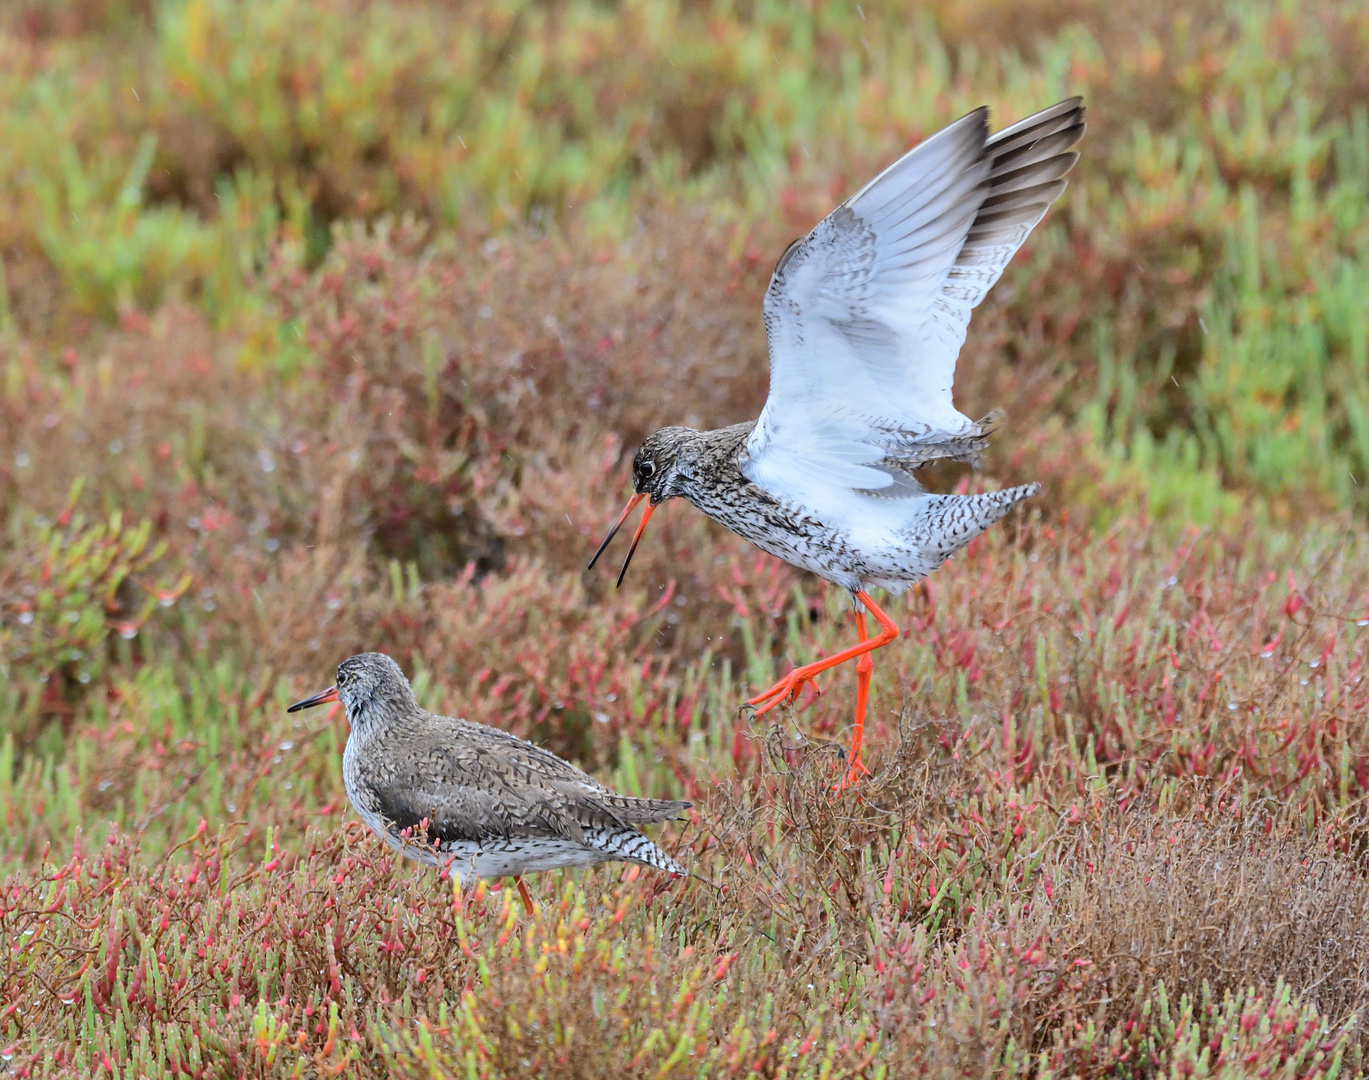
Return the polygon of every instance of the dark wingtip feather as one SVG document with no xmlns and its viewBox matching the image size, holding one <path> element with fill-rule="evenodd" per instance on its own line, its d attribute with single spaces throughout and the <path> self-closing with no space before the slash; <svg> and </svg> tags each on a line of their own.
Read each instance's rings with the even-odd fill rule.
<svg viewBox="0 0 1369 1080">
<path fill-rule="evenodd" d="M 1082 128 L 1086 110 L 1080 97 L 1073 97 L 1023 119 L 993 134 L 987 141 L 987 149 L 997 152 L 1005 152 L 1024 144 L 1029 144 L 1057 131 L 1077 124 Z"/>
<path fill-rule="evenodd" d="M 639 798 L 627 796 L 615 796 L 610 802 L 614 811 L 623 821 L 635 824 L 646 824 L 664 821 L 692 807 L 690 801 Z"/>
</svg>

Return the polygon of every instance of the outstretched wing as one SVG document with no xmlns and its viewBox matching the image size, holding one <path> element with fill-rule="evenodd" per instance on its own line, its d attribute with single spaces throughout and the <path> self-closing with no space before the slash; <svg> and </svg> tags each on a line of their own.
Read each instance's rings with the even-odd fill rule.
<svg viewBox="0 0 1369 1080">
<path fill-rule="evenodd" d="M 780 258 L 763 303 L 771 367 L 771 392 L 747 444 L 743 472 L 763 488 L 810 504 L 821 489 L 866 490 L 889 496 L 920 490 L 903 469 L 937 457 L 971 455 L 986 431 L 955 409 L 952 397 L 955 364 L 972 312 L 1066 184 L 1065 176 L 1079 156 L 1070 150 L 1084 132 L 1084 106 L 1074 97 L 989 137 L 985 108 L 965 116 L 914 148 L 835 210 Z"/>
</svg>

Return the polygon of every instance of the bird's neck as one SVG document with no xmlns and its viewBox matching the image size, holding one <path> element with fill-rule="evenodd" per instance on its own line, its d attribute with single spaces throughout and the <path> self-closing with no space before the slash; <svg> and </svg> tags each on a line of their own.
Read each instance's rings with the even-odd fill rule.
<svg viewBox="0 0 1369 1080">
<path fill-rule="evenodd" d="M 383 702 L 374 698 L 352 704 L 348 711 L 348 719 L 354 737 L 364 740 L 377 735 L 393 724 L 396 718 L 417 709 L 417 705 L 412 699 L 407 702 Z"/>
<path fill-rule="evenodd" d="M 347 717 L 351 734 L 353 740 L 363 740 L 370 736 L 375 730 L 375 710 L 370 702 L 352 704 L 347 710 Z"/>
<path fill-rule="evenodd" d="M 681 494 L 705 513 L 711 513 L 709 505 L 717 493 L 718 487 L 731 487 L 739 480 L 738 457 L 754 425 L 754 420 L 743 423 L 696 433 L 687 446 L 681 448 L 680 459 Z"/>
</svg>

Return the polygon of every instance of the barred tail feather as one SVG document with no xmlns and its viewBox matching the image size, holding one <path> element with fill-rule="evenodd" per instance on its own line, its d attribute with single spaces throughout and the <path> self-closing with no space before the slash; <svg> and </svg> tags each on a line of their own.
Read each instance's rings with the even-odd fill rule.
<svg viewBox="0 0 1369 1080">
<path fill-rule="evenodd" d="M 633 828 L 586 830 L 585 843 L 604 853 L 607 858 L 644 865 L 681 877 L 688 876 L 686 869 L 643 834 Z"/>
<path fill-rule="evenodd" d="M 1034 483 L 962 498 L 962 511 L 957 517 L 961 528 L 966 534 L 965 541 L 978 535 L 1000 520 L 1018 503 L 1039 493 L 1043 485 Z"/>
<path fill-rule="evenodd" d="M 1042 488 L 1038 482 L 1007 489 L 970 496 L 938 495 L 928 497 L 919 508 L 919 514 L 910 531 L 929 552 L 935 552 L 938 557 L 936 565 L 940 565 L 940 560 L 950 556 L 1001 519 L 1019 502 L 1037 494 Z"/>
</svg>

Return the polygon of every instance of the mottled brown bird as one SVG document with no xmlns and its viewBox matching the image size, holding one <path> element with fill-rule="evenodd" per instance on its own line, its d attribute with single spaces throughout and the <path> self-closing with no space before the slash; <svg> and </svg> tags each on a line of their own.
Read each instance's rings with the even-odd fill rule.
<svg viewBox="0 0 1369 1080">
<path fill-rule="evenodd" d="M 678 495 L 763 550 L 849 590 L 852 597 L 858 644 L 795 670 L 749 702 L 759 713 L 796 698 L 815 675 L 849 659 L 858 659 L 855 720 L 846 783 L 862 774 L 861 747 L 873 651 L 897 638 L 899 629 L 868 595 L 873 586 L 899 594 L 1039 489 L 1038 483 L 972 496 L 930 494 L 919 485 L 911 471 L 939 459 L 974 462 L 992 428 L 989 418 L 974 423 L 952 404 L 953 373 L 972 313 L 1065 185 L 1085 128 L 1082 100 L 1073 97 L 989 136 L 987 109 L 979 108 L 921 143 L 843 203 L 780 257 L 762 305 L 770 355 L 770 392 L 759 420 L 710 431 L 668 426 L 651 433 L 634 458 L 634 495 L 590 562 L 591 568 L 637 504 L 649 499 L 618 579 L 620 584 L 654 507 Z M 863 611 L 874 616 L 881 632 L 869 639 Z"/>
<path fill-rule="evenodd" d="M 520 877 L 524 873 L 617 860 L 642 864 L 681 877 L 688 871 L 648 839 L 637 826 L 669 819 L 691 806 L 690 802 L 629 797 L 615 793 L 551 752 L 498 729 L 470 721 L 433 714 L 421 708 L 398 664 L 384 654 L 366 653 L 346 658 L 337 669 L 335 685 L 289 707 L 289 713 L 330 701 L 342 701 L 351 729 L 342 760 L 345 791 L 362 820 L 393 848 L 413 859 L 449 868 L 464 887 L 476 878 L 514 877 L 529 912 L 532 902 Z"/>
</svg>

